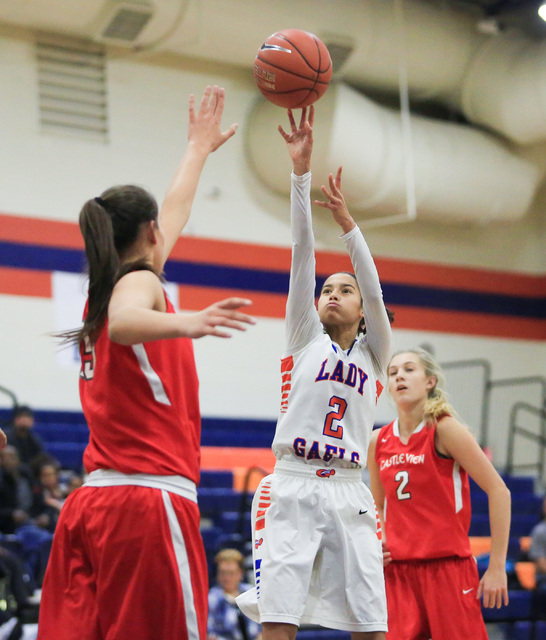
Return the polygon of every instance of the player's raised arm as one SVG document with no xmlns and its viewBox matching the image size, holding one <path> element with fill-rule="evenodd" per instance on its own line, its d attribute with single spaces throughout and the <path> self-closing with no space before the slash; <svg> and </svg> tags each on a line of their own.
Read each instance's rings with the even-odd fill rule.
<svg viewBox="0 0 546 640">
<path fill-rule="evenodd" d="M 196 111 L 194 94 L 190 95 L 189 108 L 188 141 L 186 150 L 181 162 L 177 169 L 169 187 L 159 213 L 159 223 L 165 238 L 164 256 L 163 265 L 167 258 L 188 220 L 201 173 L 209 154 L 215 151 L 234 135 L 238 125 L 233 123 L 225 132 L 221 128 L 221 121 L 224 108 L 225 92 L 223 88 L 214 86 L 205 88 L 198 111 Z"/>
</svg>

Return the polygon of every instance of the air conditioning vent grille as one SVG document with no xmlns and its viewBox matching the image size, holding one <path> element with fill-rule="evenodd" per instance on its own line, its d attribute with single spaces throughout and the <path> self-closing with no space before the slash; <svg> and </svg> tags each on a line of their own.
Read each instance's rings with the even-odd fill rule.
<svg viewBox="0 0 546 640">
<path fill-rule="evenodd" d="M 139 11 L 129 8 L 120 8 L 102 33 L 102 37 L 109 40 L 117 40 L 129 43 L 133 43 L 140 34 L 150 19 L 152 15 L 150 11 Z"/>
<path fill-rule="evenodd" d="M 108 131 L 105 55 L 102 47 L 87 41 L 66 41 L 50 39 L 39 39 L 36 44 L 40 123 L 41 131 L 48 132 L 79 134 L 102 141 L 107 141 Z"/>
</svg>

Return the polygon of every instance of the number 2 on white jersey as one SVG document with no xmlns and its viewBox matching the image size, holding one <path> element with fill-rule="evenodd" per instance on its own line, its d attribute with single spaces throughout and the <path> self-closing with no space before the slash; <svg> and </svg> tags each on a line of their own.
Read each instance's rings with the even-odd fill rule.
<svg viewBox="0 0 546 640">
<path fill-rule="evenodd" d="M 399 500 L 404 500 L 411 499 L 411 492 L 403 492 L 409 481 L 409 473 L 405 470 L 401 470 L 396 473 L 395 478 L 394 476 L 395 481 L 399 483 L 396 490 L 397 496 Z"/>
<path fill-rule="evenodd" d="M 347 402 L 342 398 L 336 396 L 332 396 L 329 402 L 329 406 L 333 408 L 334 410 L 328 413 L 325 420 L 323 432 L 324 435 L 340 439 L 343 437 L 343 427 L 339 424 L 334 424 L 334 421 L 341 421 L 347 409 Z"/>
</svg>

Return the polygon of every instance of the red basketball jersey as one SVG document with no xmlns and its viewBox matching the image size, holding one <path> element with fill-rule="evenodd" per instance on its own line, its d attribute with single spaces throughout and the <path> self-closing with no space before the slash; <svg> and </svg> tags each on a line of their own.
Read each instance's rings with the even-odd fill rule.
<svg viewBox="0 0 546 640">
<path fill-rule="evenodd" d="M 471 513 L 469 482 L 466 471 L 454 460 L 440 455 L 435 448 L 436 424 L 421 424 L 411 436 L 407 445 L 403 444 L 400 439 L 397 419 L 382 429 L 378 435 L 375 456 L 385 493 L 385 535 L 388 548 L 394 560 L 420 560 L 453 556 L 466 557 L 471 555 L 468 537 Z"/>
<path fill-rule="evenodd" d="M 200 432 L 201 428 L 198 395 L 198 380 L 191 340 L 184 338 L 154 341 L 130 346 L 124 346 L 110 341 L 106 323 L 93 347 L 82 343 L 80 349 L 82 364 L 80 375 L 80 395 L 83 409 L 90 431 L 90 439 L 83 458 L 85 469 L 89 472 L 98 469 L 113 469 L 126 474 L 182 475 L 198 484 L 200 457 Z M 172 304 L 167 300 L 167 313 L 175 313 Z"/>
</svg>

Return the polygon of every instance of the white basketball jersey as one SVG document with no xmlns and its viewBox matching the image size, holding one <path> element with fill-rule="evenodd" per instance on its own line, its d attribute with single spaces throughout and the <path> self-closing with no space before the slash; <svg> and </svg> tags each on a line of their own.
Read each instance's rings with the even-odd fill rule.
<svg viewBox="0 0 546 640">
<path fill-rule="evenodd" d="M 342 237 L 348 248 L 363 301 L 366 335 L 358 338 L 348 350 L 344 351 L 324 332 L 315 304 L 315 263 L 309 192 L 311 177 L 310 173 L 303 176 L 292 175 L 292 211 L 293 251 L 286 319 L 287 348 L 281 363 L 282 387 L 281 410 L 272 447 L 276 458 L 302 462 L 323 467 L 365 467 L 369 440 L 373 428 L 376 403 L 385 382 L 384 374 L 391 352 L 391 332 L 374 263 L 360 230 L 356 227 Z"/>
</svg>

